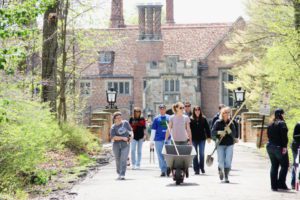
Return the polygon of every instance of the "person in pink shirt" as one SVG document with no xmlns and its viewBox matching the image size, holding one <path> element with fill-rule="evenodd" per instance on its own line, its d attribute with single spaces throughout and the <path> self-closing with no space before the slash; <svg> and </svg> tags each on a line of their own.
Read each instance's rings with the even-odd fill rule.
<svg viewBox="0 0 300 200">
<path fill-rule="evenodd" d="M 180 102 L 178 102 L 172 106 L 172 109 L 174 113 L 175 114 L 171 116 L 169 120 L 169 128 L 166 133 L 165 140 L 166 141 L 167 141 L 171 130 L 172 136 L 176 145 L 181 145 L 192 144 L 192 138 L 190 126 L 190 118 L 186 115 L 184 115 L 184 104 Z"/>
</svg>

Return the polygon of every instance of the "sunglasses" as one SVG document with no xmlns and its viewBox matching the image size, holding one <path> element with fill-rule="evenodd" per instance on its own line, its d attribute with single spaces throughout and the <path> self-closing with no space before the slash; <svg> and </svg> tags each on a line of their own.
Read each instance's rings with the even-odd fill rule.
<svg viewBox="0 0 300 200">
<path fill-rule="evenodd" d="M 185 108 L 183 107 L 179 107 L 179 109 L 183 110 Z"/>
<path fill-rule="evenodd" d="M 191 107 L 191 105 L 185 105 L 185 107 Z"/>
<path fill-rule="evenodd" d="M 200 111 L 200 108 L 195 108 L 195 111 Z"/>
<path fill-rule="evenodd" d="M 158 109 L 163 110 L 166 108 L 162 107 Z"/>
<path fill-rule="evenodd" d="M 136 112 L 140 113 L 142 111 L 137 110 L 133 111 Z"/>
</svg>

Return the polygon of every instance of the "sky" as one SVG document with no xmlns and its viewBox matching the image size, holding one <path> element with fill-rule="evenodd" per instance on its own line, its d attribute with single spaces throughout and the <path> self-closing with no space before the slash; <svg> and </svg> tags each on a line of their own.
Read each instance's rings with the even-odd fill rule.
<svg viewBox="0 0 300 200">
<path fill-rule="evenodd" d="M 231 22 L 236 20 L 240 16 L 245 16 L 244 8 L 243 3 L 244 0 L 174 0 L 174 18 L 176 23 L 186 23 L 209 22 Z M 123 0 L 124 4 L 124 9 L 132 11 L 136 6 L 135 5 L 140 2 L 149 2 L 147 3 L 155 2 L 159 2 L 165 5 L 165 1 L 166 0 L 143 0 L 145 1 L 137 0 Z M 163 8 L 165 9 L 165 6 Z"/>
<path fill-rule="evenodd" d="M 247 0 L 174 0 L 174 15 L 175 23 L 200 23 L 223 22 L 233 22 L 240 16 L 247 18 L 243 2 Z M 108 22 L 110 15 L 110 10 L 111 0 L 79 0 L 82 2 L 86 1 L 89 6 L 93 6 L 94 7 L 91 11 L 87 12 L 77 20 L 78 26 L 86 28 L 103 28 L 108 26 Z M 125 19 L 130 19 L 137 15 L 137 10 L 136 5 L 139 3 L 159 3 L 163 4 L 163 8 L 165 11 L 165 0 L 123 0 L 125 24 L 129 24 Z"/>
</svg>

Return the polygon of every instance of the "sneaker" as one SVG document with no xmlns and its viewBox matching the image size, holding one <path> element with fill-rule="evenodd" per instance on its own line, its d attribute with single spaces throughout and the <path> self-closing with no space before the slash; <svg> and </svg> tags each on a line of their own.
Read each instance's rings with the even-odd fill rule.
<svg viewBox="0 0 300 200">
<path fill-rule="evenodd" d="M 163 171 L 160 176 L 163 177 L 167 176 L 166 175 L 165 171 L 164 173 Z"/>
<path fill-rule="evenodd" d="M 195 175 L 199 175 L 200 174 L 199 171 L 195 171 Z"/>
<path fill-rule="evenodd" d="M 205 174 L 205 170 L 203 169 L 201 169 L 201 173 L 204 174 Z"/>
<path fill-rule="evenodd" d="M 136 170 L 138 168 L 134 165 L 132 165 L 132 170 Z"/>
<path fill-rule="evenodd" d="M 140 166 L 135 166 L 135 169 L 139 170 L 140 168 Z"/>
<path fill-rule="evenodd" d="M 120 180 L 125 180 L 125 176 L 120 176 Z"/>
</svg>

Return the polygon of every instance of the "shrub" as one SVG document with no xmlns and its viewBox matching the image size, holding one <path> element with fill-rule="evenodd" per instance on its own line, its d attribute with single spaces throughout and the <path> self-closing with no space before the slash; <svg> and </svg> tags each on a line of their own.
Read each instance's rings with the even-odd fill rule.
<svg viewBox="0 0 300 200">
<path fill-rule="evenodd" d="M 100 140 L 89 131 L 85 128 L 77 125 L 71 124 L 63 124 L 62 127 L 62 132 L 66 140 L 64 143 L 66 147 L 70 149 L 72 151 L 78 154 L 83 153 L 94 154 L 100 151 Z"/>
<path fill-rule="evenodd" d="M 30 182 L 31 176 L 37 173 L 37 167 L 40 163 L 45 162 L 45 152 L 46 152 L 52 149 L 58 149 L 62 147 L 62 144 L 65 140 L 56 121 L 49 111 L 48 109 L 48 105 L 44 105 L 37 102 L 18 99 L 13 100 L 7 99 L 0 99 L 0 192 L 12 192 Z"/>
</svg>

